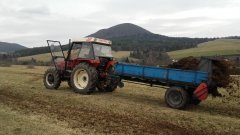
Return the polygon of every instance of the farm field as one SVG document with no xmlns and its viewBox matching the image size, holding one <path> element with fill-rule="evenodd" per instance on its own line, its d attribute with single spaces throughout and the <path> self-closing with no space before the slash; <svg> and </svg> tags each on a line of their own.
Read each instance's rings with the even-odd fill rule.
<svg viewBox="0 0 240 135">
<path fill-rule="evenodd" d="M 211 41 L 203 43 L 198 45 L 198 47 L 189 49 L 180 50 L 169 52 L 168 53 L 171 58 L 178 59 L 190 56 L 198 57 L 203 56 L 214 56 L 229 55 L 240 54 L 240 40 L 238 39 L 219 39 L 217 40 Z"/>
<path fill-rule="evenodd" d="M 176 110 L 167 107 L 164 102 L 164 89 L 134 84 L 126 83 L 123 89 L 118 88 L 115 92 L 109 93 L 104 93 L 96 92 L 91 95 L 79 95 L 70 90 L 66 83 L 63 83 L 59 90 L 46 90 L 42 82 L 42 76 L 47 67 L 36 67 L 33 69 L 29 69 L 24 66 L 13 66 L 11 67 L 0 67 L 0 134 L 18 134 L 22 135 L 29 134 L 92 134 L 165 134 L 183 135 L 194 134 L 198 135 L 209 134 L 231 134 L 236 135 L 240 134 L 240 93 L 234 97 L 230 97 L 224 89 L 220 89 L 224 96 L 223 98 L 216 98 L 210 97 L 198 106 L 190 106 L 184 110 Z M 239 75 L 234 77 L 240 80 Z"/>
</svg>

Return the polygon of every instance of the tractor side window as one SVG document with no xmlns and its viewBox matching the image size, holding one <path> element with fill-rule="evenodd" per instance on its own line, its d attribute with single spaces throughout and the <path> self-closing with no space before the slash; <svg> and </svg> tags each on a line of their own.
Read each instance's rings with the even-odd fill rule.
<svg viewBox="0 0 240 135">
<path fill-rule="evenodd" d="M 81 48 L 81 44 L 79 43 L 75 43 L 74 42 L 73 47 L 71 51 L 71 59 L 75 59 L 78 58 L 79 54 L 79 49 Z"/>
<path fill-rule="evenodd" d="M 100 57 L 113 57 L 111 51 L 111 46 L 104 45 L 94 44 L 93 45 L 95 56 Z"/>
<path fill-rule="evenodd" d="M 91 44 L 82 44 L 79 55 L 79 58 L 83 58 L 94 59 L 93 51 L 92 46 Z"/>
</svg>

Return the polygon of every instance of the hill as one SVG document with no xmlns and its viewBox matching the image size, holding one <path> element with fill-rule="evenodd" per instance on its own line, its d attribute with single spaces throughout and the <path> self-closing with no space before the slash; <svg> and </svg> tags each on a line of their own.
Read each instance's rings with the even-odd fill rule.
<svg viewBox="0 0 240 135">
<path fill-rule="evenodd" d="M 0 42 L 0 52 L 5 52 L 9 53 L 10 52 L 14 52 L 18 50 L 26 49 L 28 48 L 21 45 L 14 43 Z"/>
<path fill-rule="evenodd" d="M 133 24 L 129 23 L 125 23 L 121 24 L 111 27 L 107 29 L 103 29 L 98 31 L 97 32 L 90 35 L 88 36 L 93 37 L 103 38 L 107 39 L 119 37 L 129 36 L 141 34 L 152 34 L 151 32 L 145 29 Z"/>
<path fill-rule="evenodd" d="M 115 51 L 124 51 L 145 50 L 155 50 L 160 52 L 161 51 L 172 51 L 181 49 L 192 48 L 197 46 L 197 44 L 212 40 L 214 39 L 206 38 L 194 38 L 174 37 L 170 37 L 153 33 L 139 26 L 133 24 L 127 23 L 123 23 L 125 24 L 120 24 L 109 28 L 100 30 L 97 32 L 90 35 L 88 36 L 93 36 L 95 37 L 109 39 L 113 41 L 112 49 Z M 21 56 L 28 56 L 40 54 L 49 52 L 49 49 L 46 47 L 41 47 L 37 48 L 33 48 L 19 51 L 15 52 Z"/>
<path fill-rule="evenodd" d="M 197 57 L 204 56 L 212 56 L 227 55 L 231 55 L 240 54 L 240 39 L 216 39 L 218 40 L 211 41 L 204 43 L 199 44 L 197 47 L 189 49 L 185 49 L 181 50 L 168 52 L 168 53 L 172 59 L 173 58 L 177 59 L 189 56 L 193 56 Z"/>
</svg>

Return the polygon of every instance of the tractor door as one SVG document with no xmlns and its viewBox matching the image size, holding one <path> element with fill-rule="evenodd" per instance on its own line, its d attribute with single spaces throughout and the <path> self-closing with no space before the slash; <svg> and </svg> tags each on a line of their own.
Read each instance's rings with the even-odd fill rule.
<svg viewBox="0 0 240 135">
<path fill-rule="evenodd" d="M 61 43 L 59 41 L 47 40 L 48 46 L 51 53 L 53 63 L 56 68 L 56 69 L 60 70 L 64 70 L 66 66 L 66 61 L 65 63 L 66 58 L 64 53 L 63 50 Z"/>
</svg>

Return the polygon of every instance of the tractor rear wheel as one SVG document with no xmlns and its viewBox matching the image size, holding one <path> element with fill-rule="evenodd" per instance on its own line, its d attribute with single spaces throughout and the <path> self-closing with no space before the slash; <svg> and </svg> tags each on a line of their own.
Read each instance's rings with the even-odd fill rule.
<svg viewBox="0 0 240 135">
<path fill-rule="evenodd" d="M 110 85 L 106 87 L 105 90 L 107 92 L 112 92 L 116 90 L 117 86 L 118 85 Z"/>
<path fill-rule="evenodd" d="M 188 105 L 189 101 L 189 95 L 187 91 L 180 87 L 171 87 L 168 89 L 167 90 L 165 94 L 165 101 L 168 106 L 175 109 L 182 109 L 186 107 Z"/>
<path fill-rule="evenodd" d="M 97 86 L 98 90 L 98 91 L 103 92 L 111 92 L 115 91 L 118 85 L 118 80 L 115 79 L 117 78 L 108 77 L 105 81 L 101 82 L 99 82 Z M 110 76 L 114 74 L 114 68 L 113 66 L 109 67 L 108 72 L 108 73 Z"/>
<path fill-rule="evenodd" d="M 44 75 L 43 82 L 46 88 L 49 89 L 58 89 L 61 83 L 61 80 L 58 72 L 56 68 L 49 68 L 45 73 Z"/>
<path fill-rule="evenodd" d="M 111 84 L 104 87 L 102 86 L 97 86 L 98 90 L 101 92 L 113 92 L 115 89 L 116 91 L 117 85 Z"/>
<path fill-rule="evenodd" d="M 71 75 L 71 85 L 76 93 L 85 94 L 89 94 L 93 92 L 95 87 L 96 87 L 97 82 L 98 78 L 98 74 L 96 68 L 89 65 L 90 64 L 84 63 L 80 63 L 80 64 L 76 66 L 73 70 L 73 71 Z"/>
</svg>

